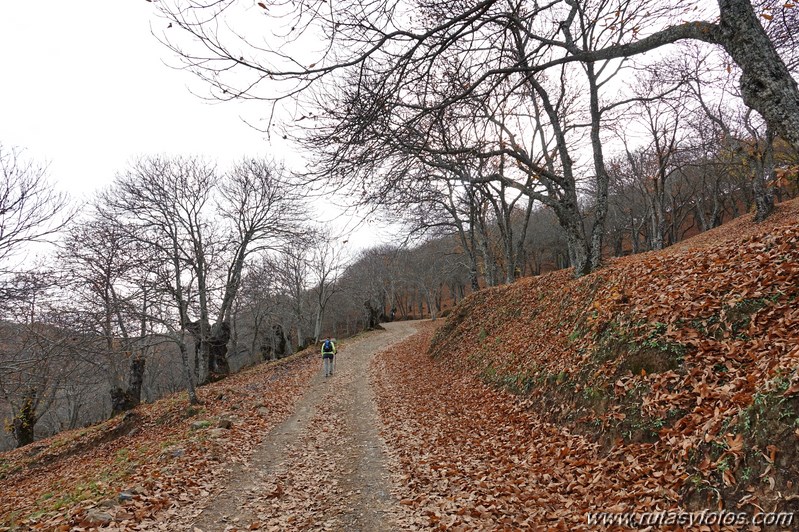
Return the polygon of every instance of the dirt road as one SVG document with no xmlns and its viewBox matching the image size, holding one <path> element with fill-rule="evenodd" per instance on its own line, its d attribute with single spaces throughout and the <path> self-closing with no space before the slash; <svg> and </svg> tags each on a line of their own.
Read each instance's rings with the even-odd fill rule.
<svg viewBox="0 0 799 532">
<path fill-rule="evenodd" d="M 380 422 L 369 377 L 369 362 L 374 355 L 411 335 L 416 329 L 414 322 L 385 323 L 385 331 L 374 331 L 340 343 L 333 377 L 325 378 L 320 370 L 292 416 L 273 430 L 248 463 L 237 465 L 226 488 L 196 519 L 189 529 L 198 532 L 244 530 L 316 530 L 383 531 L 396 529 L 397 501 L 393 498 L 380 431 Z"/>
</svg>

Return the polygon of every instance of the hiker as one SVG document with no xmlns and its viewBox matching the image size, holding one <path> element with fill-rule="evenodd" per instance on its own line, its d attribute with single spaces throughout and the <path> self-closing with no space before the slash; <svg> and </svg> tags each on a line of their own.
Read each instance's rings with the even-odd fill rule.
<svg viewBox="0 0 799 532">
<path fill-rule="evenodd" d="M 336 353 L 336 347 L 334 341 L 328 336 L 326 336 L 322 344 L 321 352 L 323 359 L 325 377 L 332 376 L 334 364 L 334 357 Z"/>
</svg>

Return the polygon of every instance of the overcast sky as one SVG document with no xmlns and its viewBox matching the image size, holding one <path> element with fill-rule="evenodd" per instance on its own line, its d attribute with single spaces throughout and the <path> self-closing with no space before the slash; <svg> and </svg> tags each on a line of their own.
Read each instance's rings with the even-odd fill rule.
<svg viewBox="0 0 799 532">
<path fill-rule="evenodd" d="M 243 123 L 242 116 L 254 124 L 267 113 L 256 103 L 208 103 L 189 92 L 203 93 L 204 85 L 190 73 L 168 67 L 177 64 L 176 58 L 151 35 L 151 25 L 157 33 L 167 23 L 156 16 L 154 5 L 144 0 L 83 0 L 78 3 L 52 0 L 1 0 L 0 11 L 0 143 L 25 148 L 29 157 L 41 162 L 49 162 L 50 178 L 75 198 L 83 199 L 112 182 L 116 172 L 123 171 L 130 160 L 141 154 L 204 154 L 224 165 L 242 157 L 268 156 L 297 169 L 304 161 L 284 145 L 274 145 L 260 133 Z M 350 238 L 350 246 L 362 247 L 382 240 L 371 223 Z"/>
<path fill-rule="evenodd" d="M 188 86 L 201 93 L 203 86 L 190 73 L 169 68 L 163 63 L 177 64 L 176 60 L 150 33 L 151 23 L 157 29 L 166 23 L 157 18 L 152 4 L 143 0 L 84 0 L 80 2 L 12 0 L 3 0 L 0 11 L 0 143 L 26 148 L 29 155 L 40 161 L 50 161 L 50 177 L 79 198 L 111 182 L 116 171 L 123 170 L 131 158 L 143 153 L 203 153 L 224 163 L 245 156 L 269 155 L 274 150 L 264 136 L 243 123 L 239 116 L 255 121 L 260 110 L 252 105 L 210 104 L 191 94 Z"/>
</svg>

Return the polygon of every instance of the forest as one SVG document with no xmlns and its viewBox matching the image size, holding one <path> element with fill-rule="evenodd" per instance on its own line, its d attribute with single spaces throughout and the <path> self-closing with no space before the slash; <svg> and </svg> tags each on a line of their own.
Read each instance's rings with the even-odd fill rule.
<svg viewBox="0 0 799 532">
<path fill-rule="evenodd" d="M 284 357 L 329 335 L 346 337 L 390 319 L 437 318 L 470 293 L 555 269 L 572 268 L 576 278 L 599 269 L 609 257 L 659 250 L 748 212 L 766 220 L 775 203 L 796 196 L 799 137 L 797 10 L 787 2 L 724 0 L 716 4 L 588 1 L 544 4 L 467 2 L 451 13 L 449 4 L 375 2 L 360 10 L 347 2 L 327 12 L 320 2 L 259 4 L 243 11 L 236 2 L 162 2 L 153 7 L 176 31 L 156 35 L 186 67 L 206 81 L 214 98 L 262 100 L 279 119 L 272 127 L 310 155 L 307 168 L 289 169 L 273 158 L 244 159 L 226 169 L 198 154 L 148 154 L 121 168 L 112 185 L 81 204 L 57 191 L 45 165 L 30 159 L 22 147 L 0 145 L 3 178 L 0 213 L 2 343 L 0 361 L 0 411 L 6 431 L 2 447 L 23 446 L 60 430 L 92 424 L 177 390 L 186 390 L 189 403 L 197 402 L 197 388 L 257 362 Z M 330 228 L 309 224 L 315 197 L 336 193 L 403 228 L 399 240 L 355 252 Z M 272 21 L 273 30 L 258 47 L 246 37 L 254 16 Z M 25 255 L 32 245 L 45 249 L 34 262 Z M 284 53 L 286 43 L 296 44 L 297 56 Z M 327 45 L 322 52 L 311 44 L 321 37 Z"/>
<path fill-rule="evenodd" d="M 799 346 L 799 6 L 783 0 L 551 0 L 378 0 L 363 2 L 316 0 L 153 0 L 151 32 L 174 68 L 190 72 L 206 91 L 198 96 L 227 107 L 247 101 L 258 115 L 242 118 L 259 133 L 283 146 L 222 163 L 206 153 L 144 153 L 118 165 L 104 187 L 83 198 L 64 193 L 57 173 L 25 147 L 0 138 L 0 518 L 0 530 L 596 530 L 598 526 L 635 528 L 654 516 L 679 530 L 686 519 L 711 531 L 795 525 L 799 516 Z M 388 226 L 389 237 L 366 243 L 351 227 Z M 334 337 L 338 350 L 321 375 L 320 339 Z"/>
</svg>

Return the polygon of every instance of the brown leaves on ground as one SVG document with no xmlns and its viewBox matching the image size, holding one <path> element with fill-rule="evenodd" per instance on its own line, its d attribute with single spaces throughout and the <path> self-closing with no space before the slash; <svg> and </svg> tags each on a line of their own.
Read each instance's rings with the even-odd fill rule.
<svg viewBox="0 0 799 532">
<path fill-rule="evenodd" d="M 799 452 L 795 424 L 799 401 L 799 200 L 783 203 L 771 219 L 756 226 L 749 216 L 666 250 L 613 260 L 599 272 L 576 280 L 566 271 L 521 280 L 511 286 L 482 290 L 459 305 L 433 337 L 430 349 L 423 338 L 380 358 L 380 409 L 405 476 L 404 505 L 427 518 L 429 525 L 444 528 L 540 528 L 586 529 L 586 511 L 610 512 L 708 508 L 752 512 L 794 510 Z M 509 395 L 497 388 L 522 394 Z"/>
<path fill-rule="evenodd" d="M 195 507 L 195 513 L 185 512 L 161 525 L 172 530 L 236 532 L 243 530 L 296 531 L 306 530 L 397 530 L 394 519 L 396 505 L 390 496 L 391 487 L 377 435 L 379 431 L 377 414 L 368 380 L 368 362 L 379 348 L 387 348 L 415 332 L 415 323 L 398 322 L 385 325 L 387 330 L 369 332 L 350 339 L 340 348 L 333 377 L 323 378 L 319 373 L 311 382 L 292 415 L 273 429 L 269 436 L 244 465 L 234 467 L 226 486 L 207 507 Z"/>
<path fill-rule="evenodd" d="M 796 510 L 799 453 L 796 417 L 799 407 L 799 200 L 780 205 L 774 217 L 759 226 L 742 219 L 666 250 L 615 260 L 599 272 L 574 281 L 568 272 L 557 272 L 477 293 L 459 305 L 438 332 L 433 329 L 379 355 L 373 366 L 377 400 L 394 466 L 399 507 L 390 518 L 405 529 L 428 528 L 459 530 L 589 530 L 587 512 L 641 512 L 704 507 L 746 512 Z M 201 389 L 202 409 L 189 415 L 182 395 L 137 408 L 134 415 L 58 436 L 0 456 L 0 517 L 7 529 L 78 530 L 100 526 L 108 517 L 111 529 L 167 529 L 221 488 L 230 462 L 243 462 L 273 426 L 286 417 L 319 364 L 313 355 L 274 366 L 262 366 Z M 343 430 L 347 400 L 334 394 L 314 412 L 299 447 L 290 448 L 283 468 L 269 486 L 253 494 L 250 508 L 259 520 L 240 525 L 280 529 L 342 527 L 359 499 L 336 481 L 349 475 L 328 453 L 347 449 L 352 430 Z M 124 502 L 114 502 L 125 489 Z"/>
<path fill-rule="evenodd" d="M 643 511 L 676 506 L 678 481 L 682 478 L 679 467 L 666 468 L 653 457 L 618 452 L 601 458 L 597 445 L 582 437 L 540 419 L 537 414 L 523 407 L 509 394 L 489 387 L 465 372 L 453 372 L 446 364 L 432 360 L 425 354 L 431 331 L 407 342 L 393 353 L 383 354 L 376 363 L 378 402 L 387 431 L 385 435 L 400 469 L 396 483 L 402 487 L 398 494 L 417 522 L 427 528 L 462 530 L 528 530 L 533 529 L 588 530 L 585 513 L 601 508 L 605 511 Z"/>
<path fill-rule="evenodd" d="M 272 427 L 287 417 L 319 365 L 314 352 L 271 364 L 264 364 L 199 389 L 200 405 L 191 410 L 183 393 L 151 404 L 140 405 L 131 413 L 92 427 L 66 432 L 0 456 L 0 530 L 10 527 L 20 530 L 77 530 L 97 527 L 109 516 L 113 519 L 105 529 L 134 530 L 163 529 L 164 523 L 190 506 L 198 506 L 224 483 L 229 463 L 244 461 Z"/>
<path fill-rule="evenodd" d="M 343 473 L 340 457 L 343 453 L 342 446 L 347 438 L 338 404 L 339 398 L 335 392 L 336 388 L 331 385 L 318 403 L 305 429 L 298 439 L 284 449 L 284 459 L 273 476 L 267 480 L 268 484 L 260 487 L 247 506 L 248 510 L 258 518 L 257 522 L 265 530 L 341 530 L 340 516 L 346 511 L 346 496 L 338 482 Z"/>
</svg>

